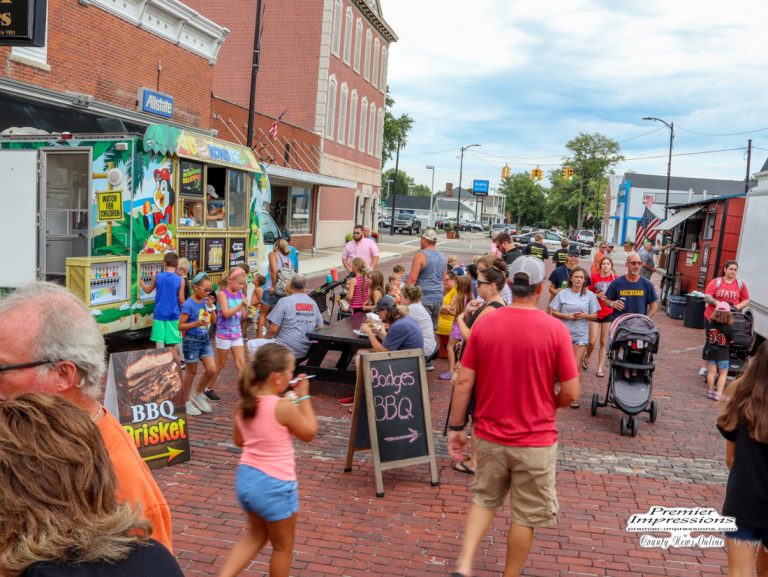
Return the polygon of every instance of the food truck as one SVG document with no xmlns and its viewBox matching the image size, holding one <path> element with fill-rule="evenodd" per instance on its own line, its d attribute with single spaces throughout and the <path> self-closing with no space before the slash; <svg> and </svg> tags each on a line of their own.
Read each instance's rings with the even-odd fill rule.
<svg viewBox="0 0 768 577">
<path fill-rule="evenodd" d="M 253 272 L 267 272 L 267 253 L 280 234 L 275 222 L 262 208 L 270 196 L 267 173 L 249 148 L 176 127 L 150 124 L 144 134 L 91 135 L 62 133 L 58 134 L 0 136 L 0 203 L 0 233 L 4 249 L 3 265 L 0 269 L 0 291 L 10 291 L 28 281 L 47 280 L 65 285 L 87 305 L 105 334 L 150 328 L 155 294 L 147 294 L 140 288 L 139 277 L 147 281 L 162 268 L 163 254 L 174 251 L 191 262 L 190 277 L 202 270 L 208 272 L 214 283 L 233 266 L 247 262 Z"/>
</svg>

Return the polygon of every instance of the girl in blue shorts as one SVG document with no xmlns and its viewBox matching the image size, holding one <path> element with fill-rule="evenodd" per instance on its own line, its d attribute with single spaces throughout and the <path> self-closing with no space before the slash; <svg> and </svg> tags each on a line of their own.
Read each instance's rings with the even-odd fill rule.
<svg viewBox="0 0 768 577">
<path fill-rule="evenodd" d="M 758 575 L 765 575 L 768 564 L 768 344 L 763 342 L 743 375 L 732 386 L 735 390 L 717 421 L 717 427 L 726 440 L 726 463 L 730 470 L 722 512 L 724 516 L 734 517 L 737 530 L 725 534 L 728 559 L 728 575 L 753 575 L 756 568 Z"/>
<path fill-rule="evenodd" d="M 260 552 L 268 539 L 272 545 L 269 577 L 289 577 L 298 507 L 298 491 L 292 435 L 307 443 L 316 435 L 317 423 L 310 400 L 308 379 L 302 378 L 295 385 L 295 399 L 280 397 L 289 388 L 295 366 L 295 359 L 291 350 L 281 344 L 270 343 L 259 348 L 253 361 L 243 366 L 238 383 L 240 399 L 235 415 L 234 442 L 243 449 L 236 477 L 236 494 L 247 516 L 248 530 L 234 548 L 218 577 L 233 577 L 245 568 Z"/>
</svg>

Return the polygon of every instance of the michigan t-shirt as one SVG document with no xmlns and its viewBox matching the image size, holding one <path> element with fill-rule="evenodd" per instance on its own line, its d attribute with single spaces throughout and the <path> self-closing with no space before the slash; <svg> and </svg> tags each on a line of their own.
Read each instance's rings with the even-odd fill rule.
<svg viewBox="0 0 768 577">
<path fill-rule="evenodd" d="M 617 278 L 611 283 L 606 291 L 606 298 L 610 301 L 620 300 L 624 301 L 624 309 L 621 311 L 616 310 L 613 314 L 613 319 L 625 314 L 633 313 L 647 315 L 648 306 L 657 300 L 655 288 L 649 280 L 641 276 L 634 282 L 629 281 L 625 275 Z"/>
</svg>

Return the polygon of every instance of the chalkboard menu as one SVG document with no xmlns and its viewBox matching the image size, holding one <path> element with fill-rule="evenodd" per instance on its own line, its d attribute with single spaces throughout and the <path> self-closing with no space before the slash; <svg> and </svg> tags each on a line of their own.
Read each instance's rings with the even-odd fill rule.
<svg viewBox="0 0 768 577">
<path fill-rule="evenodd" d="M 230 269 L 241 264 L 245 264 L 246 260 L 246 239 L 244 238 L 231 238 L 229 248 L 229 267 Z"/>
<path fill-rule="evenodd" d="M 346 470 L 350 471 L 354 452 L 369 449 L 373 451 L 376 478 L 377 496 L 384 496 L 381 472 L 386 469 L 426 463 L 430 464 L 433 487 L 438 484 L 423 352 L 420 350 L 362 354 L 353 409 L 353 419 L 348 452 Z"/>
<path fill-rule="evenodd" d="M 200 270 L 202 265 L 201 256 L 201 238 L 179 238 L 179 256 L 188 259 L 190 262 L 190 267 L 189 276 L 194 276 Z"/>
</svg>

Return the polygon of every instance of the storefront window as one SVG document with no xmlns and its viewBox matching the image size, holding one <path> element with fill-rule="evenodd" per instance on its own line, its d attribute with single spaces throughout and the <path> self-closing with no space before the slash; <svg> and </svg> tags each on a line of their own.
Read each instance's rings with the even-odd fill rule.
<svg viewBox="0 0 768 577">
<path fill-rule="evenodd" d="M 207 165 L 206 192 L 206 226 L 209 228 L 217 228 L 221 229 L 226 228 L 226 214 L 225 216 L 227 197 L 227 169 L 222 167 Z"/>
<path fill-rule="evenodd" d="M 310 234 L 311 212 L 311 189 L 295 187 L 291 187 L 291 200 L 289 210 L 288 229 L 291 234 Z"/>
<path fill-rule="evenodd" d="M 246 207 L 247 192 L 250 178 L 245 172 L 230 170 L 228 171 L 229 191 L 229 217 L 228 224 L 230 228 L 246 228 L 246 216 L 247 212 Z"/>
<path fill-rule="evenodd" d="M 203 226 L 203 220 L 204 211 L 203 202 L 203 165 L 200 163 L 183 160 L 180 163 L 181 176 L 180 185 L 180 201 L 181 216 L 179 220 L 180 226 L 184 227 Z"/>
<path fill-rule="evenodd" d="M 715 225 L 716 211 L 706 213 L 706 218 L 704 230 L 704 240 L 710 240 L 713 238 Z"/>
</svg>

